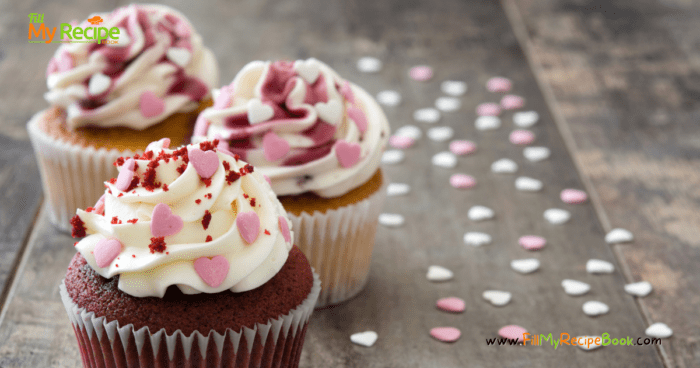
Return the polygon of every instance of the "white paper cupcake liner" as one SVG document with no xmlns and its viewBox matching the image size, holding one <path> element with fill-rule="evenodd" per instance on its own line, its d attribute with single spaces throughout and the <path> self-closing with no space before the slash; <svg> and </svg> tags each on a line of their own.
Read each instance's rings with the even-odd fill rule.
<svg viewBox="0 0 700 368">
<path fill-rule="evenodd" d="M 181 367 L 204 368 L 227 367 L 239 368 L 256 367 L 297 367 L 308 323 L 321 289 L 321 282 L 318 274 L 314 273 L 314 282 L 310 293 L 302 303 L 287 314 L 270 320 L 265 324 L 257 324 L 252 328 L 244 327 L 238 332 L 228 329 L 223 335 L 211 329 L 206 335 L 196 331 L 187 336 L 179 330 L 169 335 L 164 329 L 153 332 L 146 326 L 135 331 L 133 324 L 119 326 L 118 321 L 107 321 L 105 317 L 98 317 L 93 313 L 77 306 L 69 295 L 63 282 L 59 287 L 60 295 L 76 335 L 79 345 L 84 367 Z"/>
<path fill-rule="evenodd" d="M 40 129 L 38 124 L 43 117 L 47 109 L 34 115 L 26 125 L 39 167 L 43 189 L 51 223 L 63 231 L 70 232 L 71 228 L 69 221 L 75 214 L 78 208 L 84 209 L 93 205 L 105 192 L 104 182 L 117 176 L 118 172 L 112 163 L 118 158 L 124 156 L 131 156 L 139 152 L 99 149 L 91 147 L 84 147 L 59 140 L 48 135 Z"/>
<path fill-rule="evenodd" d="M 294 235 L 294 242 L 306 256 L 313 268 L 318 272 L 323 283 L 322 288 L 316 308 L 337 304 L 350 299 L 359 293 L 364 287 L 368 279 L 378 220 L 383 207 L 388 179 L 382 173 L 382 187 L 370 196 L 359 202 L 322 213 L 316 210 L 312 215 L 305 212 L 298 216 L 288 212 Z"/>
</svg>

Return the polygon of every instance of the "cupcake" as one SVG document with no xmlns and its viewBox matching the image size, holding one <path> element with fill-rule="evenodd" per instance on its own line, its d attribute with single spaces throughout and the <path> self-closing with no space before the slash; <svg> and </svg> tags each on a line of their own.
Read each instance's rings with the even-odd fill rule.
<svg viewBox="0 0 700 368">
<path fill-rule="evenodd" d="M 214 106 L 206 109 L 198 117 L 193 140 L 219 139 L 219 148 L 230 152 L 251 163 L 267 177 L 291 219 L 295 232 L 294 243 L 302 250 L 321 277 L 323 287 L 317 306 L 339 303 L 352 297 L 362 290 L 368 278 L 377 224 L 384 198 L 385 179 L 380 168 L 381 157 L 389 136 L 389 125 L 383 112 L 374 99 L 361 88 L 341 78 L 326 64 L 312 58 L 293 62 L 251 62 L 238 73 L 231 84 L 222 88 L 215 99 Z"/>
<path fill-rule="evenodd" d="M 86 208 L 103 190 L 102 182 L 117 174 L 111 163 L 118 157 L 137 153 L 150 142 L 167 136 L 175 147 L 189 142 L 196 118 L 200 111 L 211 105 L 211 88 L 218 83 L 218 67 L 212 52 L 203 46 L 201 37 L 182 14 L 171 8 L 160 5 L 132 5 L 104 14 L 97 14 L 73 28 L 87 30 L 103 27 L 117 38 L 98 42 L 80 43 L 62 43 L 48 64 L 47 75 L 48 92 L 44 96 L 51 106 L 33 116 L 27 126 L 39 165 L 52 223 L 65 231 L 69 230 L 68 221 L 78 208 Z"/>
<path fill-rule="evenodd" d="M 297 367 L 309 318 L 320 291 L 320 282 L 302 252 L 293 245 L 289 220 L 267 181 L 248 164 L 216 149 L 216 142 L 205 142 L 172 150 L 165 139 L 149 145 L 144 155 L 117 159 L 118 177 L 105 183 L 107 190 L 94 206 L 78 211 L 71 221 L 73 237 L 85 237 L 74 244 L 77 251 L 60 286 L 60 294 L 76 334 L 84 367 L 159 367 L 164 366 L 209 367 L 249 367 L 270 366 Z"/>
</svg>

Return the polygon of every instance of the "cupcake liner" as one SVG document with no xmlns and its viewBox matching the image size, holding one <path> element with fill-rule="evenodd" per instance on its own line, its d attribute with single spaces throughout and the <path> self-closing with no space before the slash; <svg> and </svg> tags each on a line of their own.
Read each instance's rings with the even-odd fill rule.
<svg viewBox="0 0 700 368">
<path fill-rule="evenodd" d="M 382 187 L 361 201 L 322 213 L 316 210 L 311 214 L 303 212 L 298 216 L 288 212 L 294 235 L 294 242 L 306 256 L 312 266 L 319 274 L 323 284 L 316 308 L 337 304 L 350 299 L 359 293 L 364 287 L 368 279 L 378 220 L 385 198 L 387 177 L 382 173 Z"/>
<path fill-rule="evenodd" d="M 256 324 L 253 328 L 243 327 L 238 333 L 228 328 L 223 335 L 213 330 L 209 331 L 206 335 L 196 331 L 187 336 L 179 330 L 169 335 L 163 328 L 154 333 L 146 326 L 135 331 L 133 324 L 119 326 L 118 321 L 107 321 L 105 317 L 98 317 L 93 313 L 77 306 L 67 292 L 63 281 L 59 287 L 60 296 L 65 307 L 77 338 L 84 367 L 112 367 L 116 368 L 147 367 L 185 367 L 210 368 L 221 367 L 236 368 L 259 367 L 298 367 L 302 347 L 308 323 L 321 289 L 321 282 L 318 274 L 314 273 L 314 282 L 310 293 L 302 303 L 287 314 L 270 320 L 265 324 Z"/>
<path fill-rule="evenodd" d="M 26 125 L 38 164 L 42 180 L 42 184 L 51 223 L 61 230 L 69 233 L 71 229 L 69 221 L 75 214 L 77 209 L 91 207 L 105 192 L 104 182 L 119 174 L 112 163 L 121 156 L 130 156 L 136 153 L 129 150 L 124 151 L 100 149 L 72 144 L 50 136 L 40 129 L 38 124 L 43 117 L 46 109 L 34 115 Z"/>
</svg>

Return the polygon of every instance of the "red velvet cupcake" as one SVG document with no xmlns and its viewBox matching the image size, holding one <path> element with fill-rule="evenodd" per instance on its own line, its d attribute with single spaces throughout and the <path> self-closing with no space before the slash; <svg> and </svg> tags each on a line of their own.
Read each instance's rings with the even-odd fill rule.
<svg viewBox="0 0 700 368">
<path fill-rule="evenodd" d="M 167 139 L 149 145 L 144 155 L 117 160 L 120 176 L 106 183 L 107 191 L 94 206 L 78 212 L 71 222 L 74 236 L 87 236 L 76 244 L 76 254 L 60 287 L 60 293 L 77 337 L 85 367 L 163 367 L 172 365 L 187 367 L 247 367 L 270 366 L 297 367 L 308 321 L 320 292 L 320 282 L 303 254 L 291 242 L 290 222 L 267 181 L 248 164 L 215 148 L 218 142 L 205 142 L 170 151 Z"/>
</svg>

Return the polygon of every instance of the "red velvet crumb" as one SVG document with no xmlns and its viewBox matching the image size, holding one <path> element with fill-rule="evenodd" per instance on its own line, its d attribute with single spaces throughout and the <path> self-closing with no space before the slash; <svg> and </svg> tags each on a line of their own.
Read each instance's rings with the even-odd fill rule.
<svg viewBox="0 0 700 368">
<path fill-rule="evenodd" d="M 84 210 L 89 213 L 94 211 L 94 208 L 92 207 L 88 207 Z"/>
<path fill-rule="evenodd" d="M 230 185 L 241 177 L 241 175 L 233 171 L 232 171 L 226 176 L 226 180 L 229 185 Z"/>
<path fill-rule="evenodd" d="M 247 199 L 250 197 L 246 194 L 248 193 L 243 193 L 243 197 L 246 199 Z"/>
<path fill-rule="evenodd" d="M 204 229 L 206 230 L 208 227 L 211 220 L 211 213 L 207 210 L 205 210 L 205 213 L 202 219 L 202 224 Z"/>
<path fill-rule="evenodd" d="M 116 196 L 118 197 L 122 197 L 124 194 L 125 193 L 120 193 Z"/>
<path fill-rule="evenodd" d="M 264 233 L 267 235 L 271 235 L 271 233 L 266 229 L 265 228 Z"/>
<path fill-rule="evenodd" d="M 230 171 L 230 165 L 228 161 L 223 161 L 223 166 L 226 171 Z"/>
<path fill-rule="evenodd" d="M 123 221 L 119 220 L 117 216 L 113 216 L 111 220 L 111 224 L 121 224 L 122 222 Z"/>
<path fill-rule="evenodd" d="M 118 166 L 121 167 L 125 162 L 125 158 L 123 157 L 118 157 L 113 164 L 114 166 Z"/>
<path fill-rule="evenodd" d="M 236 154 L 233 155 L 235 156 L 233 156 L 237 163 L 240 159 L 240 155 Z"/>
<path fill-rule="evenodd" d="M 112 178 L 108 181 L 112 184 L 116 184 L 117 178 Z"/>
<path fill-rule="evenodd" d="M 250 201 L 250 203 L 251 207 L 255 207 L 256 203 L 256 199 L 255 198 L 251 198 Z"/>
<path fill-rule="evenodd" d="M 82 237 L 86 236 L 86 229 L 84 225 L 84 222 L 80 219 L 79 215 L 76 214 L 75 216 L 71 218 L 70 223 L 72 225 L 72 229 L 71 233 L 72 237 Z"/>
<path fill-rule="evenodd" d="M 80 243 L 76 241 L 74 244 L 74 247 L 78 245 L 76 244 Z"/>
<path fill-rule="evenodd" d="M 128 220 L 127 221 L 128 223 L 135 224 L 138 222 L 138 219 L 136 218 Z"/>
<path fill-rule="evenodd" d="M 210 179 L 205 179 L 200 177 L 200 179 L 204 182 L 206 187 L 209 187 L 211 184 L 211 179 L 209 178 Z"/>
<path fill-rule="evenodd" d="M 183 174 L 185 170 L 186 169 L 188 164 L 187 163 L 183 163 L 183 164 L 179 166 L 176 170 L 179 174 Z"/>
<path fill-rule="evenodd" d="M 247 173 L 253 173 L 254 171 L 254 167 L 252 165 L 248 164 L 247 163 L 244 167 L 244 169 L 245 169 Z"/>
<path fill-rule="evenodd" d="M 151 242 L 149 245 L 150 252 L 153 254 L 156 252 L 162 253 L 167 249 L 166 244 L 164 240 L 164 237 L 152 237 L 151 240 L 150 238 Z"/>
<path fill-rule="evenodd" d="M 213 239 L 211 235 L 207 235 L 205 242 L 211 242 Z"/>
<path fill-rule="evenodd" d="M 197 199 L 195 200 L 196 204 L 200 204 L 201 203 L 201 199 Z"/>
<path fill-rule="evenodd" d="M 216 140 L 216 143 L 211 142 L 209 141 L 201 142 L 199 145 L 201 150 L 204 151 L 214 150 L 216 146 L 217 143 L 218 145 L 218 140 Z"/>
<path fill-rule="evenodd" d="M 163 183 L 162 185 L 163 191 L 167 192 L 169 189 L 167 184 Z"/>
<path fill-rule="evenodd" d="M 208 193 L 204 195 L 205 198 L 210 199 L 212 198 L 212 193 Z"/>
</svg>

